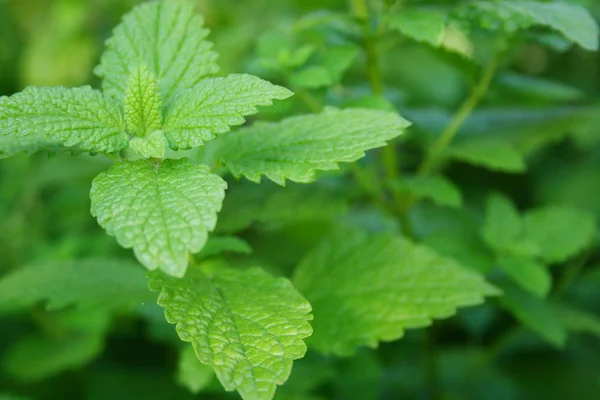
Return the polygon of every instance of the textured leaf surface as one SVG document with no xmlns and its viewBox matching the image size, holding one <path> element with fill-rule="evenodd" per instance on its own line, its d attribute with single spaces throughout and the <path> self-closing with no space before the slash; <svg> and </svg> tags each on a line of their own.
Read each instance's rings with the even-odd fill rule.
<svg viewBox="0 0 600 400">
<path fill-rule="evenodd" d="M 125 119 L 128 132 L 137 136 L 145 136 L 161 128 L 162 122 L 161 108 L 162 103 L 157 81 L 150 70 L 143 64 L 132 69 L 127 81 L 124 101 Z"/>
<path fill-rule="evenodd" d="M 442 176 L 434 176 L 420 177 L 417 176 L 413 177 L 407 177 L 406 179 L 398 180 L 392 183 L 393 188 L 401 192 L 408 192 L 418 198 L 429 198 L 439 205 L 443 206 L 458 207 L 462 204 L 462 195 L 458 187 L 446 178 Z"/>
<path fill-rule="evenodd" d="M 376 110 L 358 109 L 343 110 L 329 109 L 320 114 L 288 118 L 279 123 L 257 123 L 248 128 L 243 128 L 220 139 L 220 155 L 222 160 L 236 177 L 243 175 L 252 181 L 259 182 L 263 174 L 275 182 L 283 185 L 287 179 L 299 182 L 309 182 L 315 179 L 315 170 L 332 170 L 338 168 L 337 162 L 351 162 L 363 157 L 366 150 L 385 146 L 387 141 L 399 135 L 411 124 L 395 113 Z"/>
<path fill-rule="evenodd" d="M 390 15 L 387 19 L 387 23 L 390 27 L 399 31 L 403 34 L 415 40 L 428 43 L 434 46 L 440 46 L 442 43 L 442 39 L 444 31 L 444 17 L 439 10 L 413 9 L 406 9 L 395 15 Z"/>
<path fill-rule="evenodd" d="M 167 107 L 165 122 L 165 132 L 175 146 L 184 149 L 200 146 L 205 142 L 212 139 L 218 134 L 228 132 L 231 126 L 244 124 L 244 117 L 258 112 L 257 106 L 271 105 L 273 99 L 284 99 L 289 97 L 293 94 L 283 87 L 277 86 L 254 76 L 245 74 L 233 74 L 226 77 L 218 78 L 208 78 L 201 81 L 194 87 L 180 92 Z"/>
<path fill-rule="evenodd" d="M 432 319 L 445 318 L 454 315 L 458 307 L 482 304 L 484 296 L 497 294 L 497 290 L 485 282 L 481 276 L 464 268 L 452 260 L 441 256 L 428 247 L 417 245 L 400 237 L 389 235 L 368 236 L 361 232 L 343 231 L 328 237 L 303 260 L 297 268 L 293 281 L 298 288 L 310 301 L 314 310 L 314 334 L 308 344 L 324 352 L 345 355 L 352 354 L 357 346 L 366 345 L 374 348 L 379 341 L 391 341 L 402 337 L 405 329 L 428 326 Z"/>
<path fill-rule="evenodd" d="M 528 211 L 524 217 L 524 236 L 526 240 L 536 247 L 538 256 L 548 262 L 562 262 L 582 251 L 592 243 L 596 229 L 596 220 L 593 214 L 584 210 L 563 206 L 548 206 Z"/>
<path fill-rule="evenodd" d="M 147 158 L 164 158 L 166 153 L 166 147 L 168 146 L 168 142 L 162 130 L 157 130 L 143 137 L 136 137 L 132 138 L 129 144 L 130 149 L 142 157 Z"/>
<path fill-rule="evenodd" d="M 112 38 L 107 41 L 107 46 L 96 72 L 103 80 L 103 89 L 105 93 L 118 99 L 123 99 L 128 75 L 131 68 L 141 64 L 146 64 L 158 81 L 163 101 L 167 104 L 177 91 L 195 86 L 205 76 L 216 73 L 218 69 L 216 62 L 217 55 L 211 50 L 212 44 L 205 40 L 209 30 L 203 28 L 203 19 L 194 13 L 192 2 L 180 0 L 149 2 L 135 8 L 125 16 L 122 23 L 114 30 Z"/>
<path fill-rule="evenodd" d="M 120 245 L 126 248 L 133 248 L 138 259 L 148 268 L 152 270 L 158 268 L 172 276 L 183 276 L 187 267 L 189 253 L 195 253 L 201 250 L 207 240 L 208 232 L 214 229 L 223 198 L 226 184 L 221 178 L 209 172 L 208 167 L 201 165 L 194 165 L 189 159 L 168 159 L 158 166 L 147 160 L 127 161 L 113 167 L 108 171 L 97 176 L 92 183 L 91 196 L 91 211 L 98 219 L 99 224 L 111 235 L 115 236 Z"/>
<path fill-rule="evenodd" d="M 72 304 L 82 308 L 91 308 L 99 306 L 118 308 L 137 305 L 142 302 L 153 300 L 154 296 L 148 294 L 144 271 L 139 265 L 129 261 L 110 259 L 89 259 L 91 260 L 49 262 L 38 265 L 32 265 L 18 269 L 0 278 L 0 310 L 10 310 L 28 307 L 40 301 L 45 300 L 47 309 L 60 309 Z"/>
<path fill-rule="evenodd" d="M 489 169 L 497 171 L 517 173 L 525 171 L 526 167 L 523 157 L 514 147 L 506 143 L 476 140 L 453 144 L 447 151 L 452 158 Z"/>
<path fill-rule="evenodd" d="M 111 100 L 104 97 L 100 92 L 87 87 L 74 88 L 70 89 L 61 87 L 43 88 L 30 87 L 10 97 L 0 97 L 0 138 L 5 137 L 27 143 L 29 148 L 37 146 L 44 147 L 51 144 L 71 147 L 75 146 L 88 151 L 109 153 L 119 151 L 127 146 L 129 136 L 125 133 L 123 117 L 117 105 Z M 4 143 L 0 141 L 0 147 Z"/>
<path fill-rule="evenodd" d="M 198 268 L 190 268 L 183 279 L 169 277 L 159 272 L 150 273 L 150 289 L 160 291 L 158 302 L 164 309 L 168 321 L 177 325 L 177 331 L 182 340 L 192 343 L 200 361 L 213 367 L 222 385 L 228 390 L 238 390 L 244 399 L 272 399 L 277 385 L 283 384 L 290 374 L 293 360 L 302 357 L 307 349 L 302 339 L 311 334 L 311 327 L 307 321 L 311 319 L 309 303 L 297 292 L 289 281 L 283 278 L 274 278 L 260 269 L 239 270 L 226 268 L 217 270 L 214 275 L 208 276 Z"/>
<path fill-rule="evenodd" d="M 192 346 L 186 346 L 180 350 L 177 369 L 177 380 L 180 384 L 189 389 L 192 393 L 197 394 L 209 385 L 214 378 L 214 372 L 210 367 L 201 363 L 198 359 Z"/>
<path fill-rule="evenodd" d="M 498 266 L 504 271 L 519 285 L 524 289 L 536 296 L 542 298 L 546 296 L 550 290 L 552 282 L 552 276 L 549 271 L 548 267 L 528 257 L 508 256 L 504 256 L 498 262 Z"/>
<path fill-rule="evenodd" d="M 566 341 L 567 333 L 557 314 L 553 309 L 550 303 L 546 302 L 507 282 L 501 285 L 504 294 L 500 299 L 502 304 L 518 318 L 521 322 L 550 343 L 561 348 Z"/>
</svg>

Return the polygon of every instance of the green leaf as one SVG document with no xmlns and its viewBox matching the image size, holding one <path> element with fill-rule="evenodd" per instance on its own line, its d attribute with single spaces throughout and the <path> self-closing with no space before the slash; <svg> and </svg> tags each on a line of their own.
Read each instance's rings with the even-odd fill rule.
<svg viewBox="0 0 600 400">
<path fill-rule="evenodd" d="M 129 136 L 125 133 L 123 117 L 118 107 L 111 99 L 103 97 L 101 93 L 86 86 L 70 89 L 61 87 L 43 88 L 30 87 L 10 97 L 0 97 L 0 137 L 26 142 L 28 149 L 37 146 L 43 148 L 50 144 L 71 147 L 75 146 L 87 151 L 107 153 L 117 152 L 127 146 Z"/>
<path fill-rule="evenodd" d="M 503 256 L 498 262 L 498 266 L 520 286 L 532 294 L 540 298 L 544 298 L 550 291 L 552 283 L 552 276 L 549 271 L 548 267 L 528 257 L 510 256 Z"/>
<path fill-rule="evenodd" d="M 212 366 L 218 378 L 226 390 L 237 390 L 245 400 L 272 399 L 277 385 L 283 384 L 290 374 L 293 360 L 304 356 L 306 349 L 303 339 L 311 334 L 311 327 L 307 321 L 311 319 L 309 303 L 297 292 L 289 281 L 283 278 L 274 278 L 258 268 L 239 270 L 227 268 L 219 269 L 209 276 L 196 267 L 190 268 L 183 279 L 169 277 L 159 272 L 149 273 L 151 290 L 160 291 L 158 302 L 165 309 L 166 320 L 177 325 L 176 329 L 182 340 L 192 343 L 198 357 L 202 363 Z"/>
<path fill-rule="evenodd" d="M 10 375 L 23 382 L 35 382 L 44 380 L 66 370 L 75 369 L 86 364 L 99 355 L 104 347 L 104 334 L 108 328 L 110 320 L 108 314 L 102 310 L 93 312 L 77 310 L 57 315 L 43 315 L 49 325 L 54 327 L 60 334 L 53 336 L 32 335 L 23 337 L 5 351 L 2 361 L 2 368 Z"/>
<path fill-rule="evenodd" d="M 288 118 L 278 123 L 257 123 L 250 127 L 241 129 L 220 139 L 219 156 L 236 178 L 242 175 L 255 182 L 260 182 L 262 174 L 277 183 L 284 186 L 286 178 L 297 182 L 309 182 L 315 180 L 315 170 L 331 170 L 338 169 L 337 162 L 352 162 L 364 156 L 366 150 L 385 146 L 387 141 L 399 136 L 410 123 L 395 113 L 363 109 L 328 109 L 321 114 L 301 116 Z"/>
<path fill-rule="evenodd" d="M 161 109 L 162 103 L 157 81 L 148 67 L 142 64 L 132 69 L 128 79 L 125 91 L 124 105 L 126 125 L 129 133 L 142 137 L 155 131 L 161 129 L 162 121 Z"/>
<path fill-rule="evenodd" d="M 194 394 L 198 394 L 210 384 L 214 378 L 214 373 L 212 369 L 199 361 L 193 348 L 194 347 L 186 346 L 180 350 L 177 369 L 177 380 L 180 384 L 188 389 Z"/>
<path fill-rule="evenodd" d="M 330 85 L 333 81 L 329 72 L 324 66 L 318 65 L 312 65 L 293 73 L 290 77 L 290 84 L 292 87 L 296 87 L 314 89 Z"/>
<path fill-rule="evenodd" d="M 427 9 L 411 9 L 409 8 L 398 13 L 387 17 L 386 22 L 390 28 L 397 30 L 408 37 L 417 41 L 427 43 L 437 47 L 441 46 L 445 27 L 444 20 L 444 16 L 439 10 Z"/>
<path fill-rule="evenodd" d="M 522 154 L 515 148 L 507 143 L 485 140 L 469 140 L 453 144 L 447 151 L 448 155 L 454 159 L 475 165 L 484 167 L 490 170 L 513 173 L 520 173 L 526 171 L 526 166 Z"/>
<path fill-rule="evenodd" d="M 560 321 L 555 311 L 552 309 L 551 304 L 523 290 L 508 282 L 503 282 L 501 286 L 504 294 L 500 299 L 501 303 L 521 322 L 550 343 L 558 347 L 562 347 L 566 341 L 567 333 L 564 326 Z"/>
<path fill-rule="evenodd" d="M 91 196 L 91 211 L 108 234 L 115 236 L 119 244 L 126 248 L 133 248 L 138 259 L 150 270 L 159 269 L 172 276 L 183 276 L 187 267 L 189 253 L 199 252 L 207 240 L 208 232 L 214 229 L 223 198 L 226 184 L 220 177 L 209 172 L 208 166 L 195 165 L 188 159 L 167 159 L 160 166 L 147 160 L 126 161 L 97 176 L 92 183 Z"/>
<path fill-rule="evenodd" d="M 162 130 L 156 130 L 144 137 L 135 137 L 131 139 L 129 146 L 134 152 L 144 158 L 157 158 L 161 159 L 165 157 L 166 152 L 166 148 L 169 144 Z"/>
<path fill-rule="evenodd" d="M 600 337 L 600 318 L 595 314 L 582 310 L 574 308 L 565 304 L 555 304 L 555 311 L 564 326 L 571 331 L 591 334 Z"/>
<path fill-rule="evenodd" d="M 203 19 L 194 13 L 192 2 L 180 0 L 154 1 L 138 6 L 125 16 L 122 23 L 114 29 L 113 36 L 107 42 L 107 47 L 102 57 L 100 66 L 95 71 L 99 77 L 103 78 L 103 91 L 108 95 L 120 100 L 124 97 L 126 83 L 131 68 L 142 64 L 146 64 L 158 81 L 164 104 L 167 104 L 178 91 L 196 86 L 205 76 L 217 73 L 216 53 L 211 50 L 212 44 L 205 40 L 209 30 L 203 28 Z"/>
<path fill-rule="evenodd" d="M 202 250 L 198 255 L 198 258 L 205 258 L 227 252 L 232 252 L 244 254 L 248 254 L 252 252 L 252 249 L 247 242 L 234 236 L 211 236 Z"/>
<path fill-rule="evenodd" d="M 485 282 L 480 275 L 466 269 L 454 261 L 440 256 L 430 248 L 416 244 L 401 237 L 390 235 L 369 236 L 363 232 L 341 231 L 328 237 L 302 260 L 295 272 L 293 281 L 298 288 L 310 301 L 314 310 L 314 333 L 309 344 L 320 351 L 340 355 L 351 355 L 357 346 L 376 347 L 379 341 L 392 341 L 402 337 L 405 329 L 428 326 L 433 319 L 447 318 L 455 314 L 457 307 L 481 304 L 484 296 L 498 294 L 497 290 Z"/>
<path fill-rule="evenodd" d="M 152 300 L 153 296 L 148 294 L 143 268 L 133 262 L 114 259 L 91 259 L 87 260 L 46 262 L 20 268 L 0 278 L 0 310 L 4 311 L 29 307 L 40 301 L 46 301 L 46 308 L 54 310 L 63 308 L 70 305 L 88 309 L 100 306 L 118 309 L 138 305 L 142 302 Z"/>
<path fill-rule="evenodd" d="M 245 122 L 244 116 L 251 115 L 258 112 L 257 106 L 271 105 L 273 99 L 284 99 L 289 97 L 293 94 L 287 89 L 275 85 L 251 75 L 243 74 L 233 74 L 226 77 L 204 79 L 192 88 L 179 92 L 167 106 L 164 128 L 166 134 L 175 147 L 183 149 L 200 146 L 205 142 L 211 140 L 217 135 L 229 131 L 231 126 L 240 125 Z"/>
<path fill-rule="evenodd" d="M 537 250 L 538 256 L 546 262 L 557 263 L 565 261 L 583 250 L 592 243 L 596 230 L 596 220 L 593 214 L 585 210 L 564 206 L 547 206 L 529 211 L 524 215 L 524 236 L 526 241 L 531 243 Z"/>
<path fill-rule="evenodd" d="M 462 204 L 462 196 L 460 190 L 449 180 L 442 176 L 429 176 L 425 177 L 417 176 L 397 180 L 391 183 L 392 187 L 399 192 L 406 192 L 411 194 L 418 198 L 427 198 L 432 200 L 437 204 L 441 206 L 458 207 Z"/>
<path fill-rule="evenodd" d="M 518 240 L 522 230 L 522 221 L 520 216 L 515 207 L 509 199 L 499 194 L 493 194 L 488 197 L 486 204 L 485 217 L 482 229 L 482 236 L 490 247 L 498 252 L 502 252 L 512 248 L 514 244 Z"/>
</svg>

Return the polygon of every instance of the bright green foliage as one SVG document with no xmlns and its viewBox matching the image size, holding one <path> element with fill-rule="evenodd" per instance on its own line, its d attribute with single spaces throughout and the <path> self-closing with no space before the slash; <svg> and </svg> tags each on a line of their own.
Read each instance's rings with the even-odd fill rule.
<svg viewBox="0 0 600 400">
<path fill-rule="evenodd" d="M 300 291 L 307 296 L 314 309 L 314 333 L 310 340 L 310 345 L 326 353 L 345 355 L 352 354 L 357 346 L 375 347 L 379 341 L 391 341 L 402 337 L 405 329 L 428 326 L 433 319 L 447 318 L 455 314 L 458 307 L 480 304 L 485 296 L 498 294 L 497 290 L 477 274 L 466 269 L 451 259 L 444 258 L 428 247 L 416 244 L 399 236 L 387 235 L 369 236 L 361 232 L 337 232 L 327 238 L 302 260 L 295 273 L 293 281 Z"/>
<path fill-rule="evenodd" d="M 42 149 L 50 144 L 71 147 L 77 147 L 84 150 L 95 152 L 110 153 L 118 151 L 126 147 L 129 138 L 125 133 L 123 117 L 117 105 L 110 99 L 104 98 L 100 92 L 87 87 L 69 89 L 60 87 L 44 88 L 30 87 L 10 97 L 0 97 L 0 145 L 3 146 L 0 153 L 6 152 L 12 154 L 11 144 L 15 139 L 26 142 L 19 145 L 31 149 L 37 146 Z M 8 149 L 4 149 L 4 138 L 8 138 Z"/>
<path fill-rule="evenodd" d="M 0 310 L 4 311 L 24 308 L 45 300 L 47 309 L 52 310 L 60 309 L 72 305 L 87 309 L 101 306 L 105 308 L 117 308 L 135 306 L 144 301 L 152 301 L 154 297 L 148 293 L 143 269 L 134 263 L 116 259 L 89 259 L 91 260 L 46 262 L 21 268 L 0 278 Z"/>
<path fill-rule="evenodd" d="M 568 330 L 578 332 L 584 332 L 600 337 L 600 319 L 597 315 L 563 304 L 555 304 L 554 309 L 562 323 Z"/>
<path fill-rule="evenodd" d="M 375 110 L 357 109 L 338 110 L 330 108 L 321 114 L 287 118 L 279 123 L 258 123 L 248 128 L 241 129 L 220 139 L 220 158 L 236 177 L 243 175 L 255 182 L 260 182 L 262 174 L 277 183 L 283 185 L 286 179 L 298 182 L 309 182 L 315 179 L 315 170 L 332 170 L 338 168 L 337 162 L 352 162 L 364 156 L 365 151 L 374 148 L 384 146 L 386 142 L 400 135 L 410 124 L 397 114 Z"/>
<path fill-rule="evenodd" d="M 458 14 L 461 19 L 468 17 L 473 18 L 479 26 L 483 28 L 508 32 L 512 32 L 528 28 L 535 25 L 548 27 L 561 33 L 568 39 L 589 50 L 598 50 L 598 24 L 586 9 L 581 6 L 560 1 L 550 2 L 507 0 L 495 0 L 491 1 L 475 0 L 466 3 L 459 8 Z"/>
<path fill-rule="evenodd" d="M 498 194 L 493 194 L 487 200 L 486 207 L 485 220 L 482 229 L 482 236 L 490 247 L 498 252 L 502 252 L 510 249 L 519 238 L 522 228 L 522 222 L 517 210 L 511 202 L 506 198 Z"/>
<path fill-rule="evenodd" d="M 248 243 L 241 239 L 234 236 L 211 236 L 202 250 L 198 255 L 199 258 L 206 258 L 214 255 L 218 255 L 225 252 L 233 252 L 243 254 L 248 254 L 252 252 L 252 249 Z"/>
<path fill-rule="evenodd" d="M 161 159 L 165 157 L 166 149 L 168 142 L 162 130 L 156 130 L 144 137 L 136 137 L 132 138 L 128 147 L 141 157 L 148 158 L 157 158 Z"/>
<path fill-rule="evenodd" d="M 386 22 L 390 28 L 395 29 L 408 37 L 418 41 L 427 43 L 434 46 L 441 46 L 445 27 L 444 20 L 444 16 L 439 10 L 431 9 L 410 9 L 410 8 L 393 15 L 388 16 Z"/>
<path fill-rule="evenodd" d="M 277 385 L 283 384 L 291 372 L 292 360 L 303 357 L 307 347 L 302 340 L 313 332 L 307 321 L 311 319 L 309 303 L 297 292 L 289 281 L 283 278 L 273 278 L 259 268 L 244 270 L 222 268 L 208 274 L 197 268 L 190 268 L 183 279 L 169 277 L 159 272 L 150 272 L 150 289 L 161 292 L 157 303 L 165 308 L 165 316 L 170 323 L 177 324 L 176 329 L 182 340 L 192 343 L 200 361 L 213 367 L 219 380 L 227 390 L 236 390 L 247 400 L 272 398 Z"/>
<path fill-rule="evenodd" d="M 210 367 L 201 363 L 198 359 L 192 346 L 186 346 L 181 349 L 179 353 L 177 372 L 177 381 L 182 385 L 189 389 L 192 393 L 197 394 L 209 385 L 214 378 L 214 372 Z"/>
<path fill-rule="evenodd" d="M 562 347 L 565 342 L 567 334 L 564 326 L 561 322 L 557 314 L 550 305 L 537 297 L 522 290 L 508 282 L 504 282 L 501 286 L 504 293 L 500 300 L 503 305 L 508 309 L 525 325 L 550 343 L 558 347 Z"/>
<path fill-rule="evenodd" d="M 166 160 L 160 165 L 144 160 L 123 162 L 96 177 L 93 182 L 91 192 L 91 213 L 98 218 L 99 224 L 106 229 L 108 234 L 115 236 L 120 245 L 126 248 L 133 248 L 138 259 L 149 269 L 159 269 L 173 276 L 183 276 L 187 267 L 189 253 L 199 252 L 207 241 L 208 233 L 216 225 L 216 213 L 220 210 L 226 184 L 219 176 L 210 173 L 206 166 L 194 165 L 187 158 L 177 160 Z"/>
<path fill-rule="evenodd" d="M 66 370 L 77 368 L 89 362 L 100 354 L 104 346 L 104 334 L 109 325 L 109 315 L 103 310 L 90 313 L 88 310 L 78 311 L 46 316 L 48 325 L 55 328 L 54 336 L 38 334 L 22 338 L 7 350 L 1 362 L 2 369 L 18 380 L 26 382 L 33 382 L 46 379 Z"/>
<path fill-rule="evenodd" d="M 460 190 L 449 180 L 441 176 L 429 176 L 425 177 L 419 176 L 414 176 L 395 181 L 391 184 L 394 189 L 400 192 L 409 193 L 418 198 L 425 198 L 433 200 L 437 204 L 444 206 L 455 207 L 459 207 L 462 202 L 462 196 Z"/>
<path fill-rule="evenodd" d="M 180 92 L 168 103 L 165 119 L 165 132 L 168 136 L 172 147 L 184 149 L 200 146 L 205 142 L 212 139 L 218 134 L 230 131 L 230 126 L 244 124 L 244 116 L 255 114 L 258 110 L 256 106 L 272 105 L 272 99 L 284 99 L 289 97 L 293 94 L 288 90 L 247 74 L 234 74 L 223 78 L 210 78 L 200 81 L 196 86 Z"/>
<path fill-rule="evenodd" d="M 345 71 L 350 67 L 357 57 L 360 51 L 354 46 L 342 45 L 340 46 L 332 46 L 328 48 L 325 54 L 316 61 L 305 67 L 294 72 L 290 77 L 290 86 L 297 87 L 310 88 L 314 89 L 332 85 L 339 83 Z"/>
<path fill-rule="evenodd" d="M 596 220 L 593 214 L 586 211 L 564 206 L 549 206 L 528 211 L 523 218 L 524 228 L 524 237 L 536 250 L 536 254 L 543 260 L 550 263 L 562 262 L 584 250 L 591 242 L 596 232 Z"/>
<path fill-rule="evenodd" d="M 525 172 L 526 166 L 523 157 L 514 147 L 507 143 L 497 142 L 486 140 L 469 140 L 454 144 L 447 150 L 448 154 L 451 158 L 496 171 L 515 173 Z"/>
<path fill-rule="evenodd" d="M 552 281 L 552 277 L 547 266 L 527 257 L 511 256 L 500 257 L 497 265 L 504 271 L 518 284 L 523 288 L 533 294 L 541 298 L 545 297 L 548 293 L 551 287 Z"/>
<path fill-rule="evenodd" d="M 125 119 L 127 128 L 129 133 L 141 137 L 145 136 L 161 128 L 162 122 L 161 109 L 162 103 L 157 81 L 150 70 L 143 64 L 141 64 L 131 70 L 125 91 L 124 103 Z"/>
<path fill-rule="evenodd" d="M 161 94 L 164 104 L 168 104 L 172 98 L 178 91 L 190 88 L 197 84 L 206 76 L 218 72 L 216 62 L 217 54 L 211 50 L 212 44 L 205 40 L 209 30 L 203 28 L 202 18 L 193 11 L 192 3 L 180 0 L 148 2 L 136 8 L 124 17 L 123 22 L 114 30 L 113 37 L 107 41 L 107 48 L 102 57 L 101 63 L 96 72 L 103 80 L 103 89 L 104 93 L 119 100 L 123 99 L 131 67 L 143 64 L 147 66 L 154 77 L 158 80 Z"/>
</svg>

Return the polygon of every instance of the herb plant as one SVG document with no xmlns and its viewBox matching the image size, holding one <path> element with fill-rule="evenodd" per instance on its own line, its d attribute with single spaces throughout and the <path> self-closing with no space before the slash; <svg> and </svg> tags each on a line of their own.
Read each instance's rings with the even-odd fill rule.
<svg viewBox="0 0 600 400">
<path fill-rule="evenodd" d="M 591 154 L 598 149 L 598 108 L 578 88 L 514 71 L 513 64 L 529 47 L 540 51 L 593 53 L 598 47 L 598 25 L 588 10 L 576 2 L 510 1 L 410 1 L 362 0 L 314 2 L 272 6 L 276 22 L 269 29 L 258 22 L 231 23 L 229 35 L 219 37 L 227 71 L 219 75 L 217 54 L 193 2 L 184 0 L 148 1 L 134 7 L 115 28 L 94 71 L 102 88 L 35 85 L 0 99 L 0 180 L 3 225 L 0 274 L 0 332 L 6 328 L 6 344 L 0 339 L 3 372 L 0 389 L 38 398 L 189 398 L 191 392 L 229 399 L 215 383 L 245 399 L 489 398 L 518 399 L 531 393 L 507 381 L 495 363 L 498 356 L 531 342 L 562 348 L 573 331 L 599 335 L 597 253 L 597 197 L 572 179 L 583 167 L 597 183 L 600 165 L 589 156 L 590 169 L 561 159 L 560 146 L 575 146 Z M 152 352 L 157 343 L 177 352 L 176 381 L 185 388 L 153 390 L 149 380 L 125 371 L 125 380 L 144 384 L 125 386 L 92 365 L 111 365 L 112 341 L 126 331 L 141 347 L 133 356 Z M 42 383 L 101 358 L 81 373 L 83 391 L 59 383 L 46 395 Z M 222 3 L 227 17 L 263 12 L 259 5 Z M 98 232 L 82 209 L 91 176 L 90 212 L 111 239 Z M 554 189 L 554 161 L 574 174 L 561 173 L 567 187 Z M 520 197 L 528 184 L 514 177 L 531 175 L 537 189 Z M 402 364 L 414 358 L 424 377 L 417 377 Z M 244 57 L 233 53 L 237 42 L 251 41 Z M 469 347 L 460 353 L 449 337 L 455 334 Z M 561 197 L 569 184 L 582 194 Z M 57 0 L 59 15 L 73 2 Z M 589 369 L 600 380 L 600 363 Z M 451 116 L 440 109 L 456 108 Z M 134 326 L 143 320 L 144 333 Z M 59 180 L 58 191 L 48 190 Z"/>
</svg>

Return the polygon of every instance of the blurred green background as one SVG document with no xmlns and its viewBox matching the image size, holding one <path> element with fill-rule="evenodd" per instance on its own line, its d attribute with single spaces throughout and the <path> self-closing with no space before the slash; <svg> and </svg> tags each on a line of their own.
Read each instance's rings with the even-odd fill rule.
<svg viewBox="0 0 600 400">
<path fill-rule="evenodd" d="M 470 259 L 474 265 L 487 256 L 471 235 L 481 221 L 483 200 L 493 191 L 502 191 L 522 210 L 549 204 L 573 205 L 600 216 L 600 54 L 569 45 L 557 35 L 546 32 L 516 41 L 481 108 L 468 120 L 457 139 L 488 138 L 511 145 L 526 162 L 528 171 L 483 169 L 471 162 L 457 161 L 447 164 L 446 174 L 462 191 L 465 205 L 457 210 L 425 202 L 415 206 L 410 215 L 418 238 L 448 254 Z M 311 353 L 296 363 L 289 383 L 278 390 L 277 399 L 431 399 L 438 390 L 429 386 L 432 367 L 438 371 L 441 398 L 484 400 L 594 400 L 600 398 L 600 319 L 568 317 L 569 338 L 564 348 L 554 347 L 523 327 L 494 303 L 460 312 L 457 317 L 435 323 L 432 329 L 408 332 L 402 340 L 381 345 L 377 351 L 362 350 L 352 359 L 335 359 Z M 103 310 L 86 315 L 70 310 L 54 314 L 37 307 L 22 313 L 0 315 L 0 399 L 140 399 L 237 398 L 237 394 L 225 394 L 210 373 L 195 371 L 196 381 L 204 373 L 209 386 L 195 396 L 180 383 L 183 365 L 180 342 L 151 299 L 140 308 L 108 315 Z M 36 261 L 102 257 L 133 258 L 101 230 L 89 213 L 89 187 L 92 177 L 112 164 L 107 158 L 80 155 L 39 153 L 29 157 L 22 155 L 0 160 L 0 275 Z M 323 88 L 309 88 L 306 96 L 337 107 L 353 104 L 393 108 L 415 124 L 398 146 L 403 169 L 413 169 L 433 137 L 437 136 L 469 91 L 480 60 L 485 60 L 490 35 L 473 35 L 459 40 L 461 50 L 474 53 L 472 60 L 404 38 L 385 41 L 381 64 L 385 85 L 385 99 L 370 97 L 363 54 L 355 56 L 340 81 Z M 258 262 L 275 273 L 287 275 L 300 258 L 335 224 L 354 224 L 375 231 L 399 231 L 397 220 L 378 211 L 343 174 L 327 173 L 313 186 L 291 185 L 284 189 L 265 183 L 259 186 L 232 180 L 217 230 L 223 233 L 237 232 L 253 246 L 254 254 L 238 263 Z M 0 0 L 0 95 L 11 95 L 29 85 L 100 86 L 92 71 L 113 28 L 138 0 Z M 325 53 L 330 46 L 351 43 L 355 31 L 334 16 L 349 9 L 345 0 L 196 0 L 197 10 L 203 15 L 220 58 L 221 73 L 250 72 L 287 86 L 287 77 L 269 65 L 270 54 L 292 42 L 297 48 L 307 43 Z M 598 317 L 600 313 L 600 259 L 597 246 L 572 262 L 582 265 L 562 294 L 560 299 Z M 285 116 L 310 111 L 310 102 L 299 100 L 302 95 L 264 111 L 258 118 L 277 120 Z M 447 235 L 457 228 L 473 251 L 468 254 Z M 600 1 L 576 1 L 600 18 Z M 453 5 L 460 1 L 414 1 L 418 4 Z M 200 152 L 187 155 L 209 160 L 210 155 Z M 437 345 L 435 359 L 429 353 L 431 340 Z M 67 327 L 76 337 L 54 332 Z M 360 166 L 369 172 L 370 156 Z"/>
</svg>

